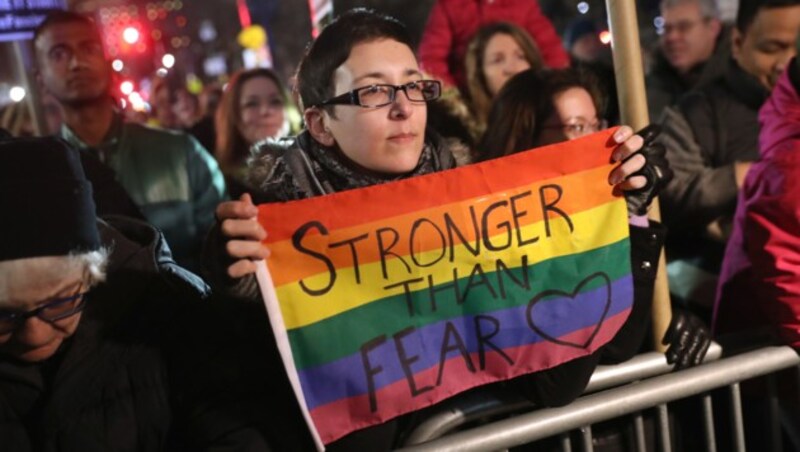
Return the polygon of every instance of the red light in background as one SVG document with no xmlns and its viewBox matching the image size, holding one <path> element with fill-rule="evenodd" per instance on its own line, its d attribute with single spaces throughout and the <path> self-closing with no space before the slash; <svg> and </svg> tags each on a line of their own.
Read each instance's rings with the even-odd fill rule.
<svg viewBox="0 0 800 452">
<path fill-rule="evenodd" d="M 139 30 L 134 27 L 130 26 L 124 29 L 122 35 L 124 41 L 129 44 L 134 44 L 138 42 L 140 37 Z"/>
<path fill-rule="evenodd" d="M 607 31 L 602 31 L 599 35 L 599 39 L 603 44 L 607 45 L 611 43 L 612 37 L 611 32 L 606 30 Z"/>
</svg>

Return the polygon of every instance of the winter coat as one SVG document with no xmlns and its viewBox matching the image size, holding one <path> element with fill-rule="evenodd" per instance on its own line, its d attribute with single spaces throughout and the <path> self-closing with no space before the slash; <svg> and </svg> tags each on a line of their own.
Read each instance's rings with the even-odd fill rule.
<svg viewBox="0 0 800 452">
<path fill-rule="evenodd" d="M 264 452 L 270 450 L 261 432 L 252 427 L 267 410 L 274 396 L 258 397 L 258 382 L 247 380 L 249 363 L 269 357 L 244 354 L 240 312 L 226 300 L 213 300 L 203 280 L 176 265 L 161 234 L 146 223 L 119 217 L 109 217 L 106 222 L 98 221 L 102 244 L 111 249 L 106 281 L 95 287 L 86 295 L 86 305 L 75 334 L 65 342 L 55 356 L 38 365 L 24 365 L 0 356 L 0 450 L 19 452 L 201 451 L 206 450 Z"/>
<path fill-rule="evenodd" d="M 672 232 L 684 231 L 697 232 L 703 230 L 707 224 L 722 216 L 734 214 L 737 192 L 734 174 L 734 163 L 738 161 L 752 161 L 758 159 L 758 111 L 770 93 L 752 76 L 747 73 L 731 60 L 724 77 L 689 94 L 680 101 L 675 110 L 669 110 L 663 122 L 664 130 L 660 137 L 667 148 L 667 156 L 675 173 L 674 179 L 661 194 L 665 218 Z"/>
<path fill-rule="evenodd" d="M 464 60 L 469 42 L 481 27 L 496 22 L 510 22 L 519 25 L 529 33 L 535 42 L 547 66 L 553 68 L 569 67 L 569 57 L 560 39 L 548 18 L 544 16 L 536 0 L 437 0 L 431 11 L 419 47 L 419 59 L 423 70 L 451 86 L 465 87 Z"/>
<path fill-rule="evenodd" d="M 735 210 L 737 191 L 734 168 L 736 162 L 757 160 L 758 156 L 758 110 L 769 94 L 766 88 L 731 60 L 723 77 L 688 94 L 673 108 L 667 108 L 663 117 L 664 131 L 659 138 L 666 147 L 668 160 L 676 176 L 660 195 L 664 221 L 671 231 L 665 251 L 669 262 L 670 288 L 674 295 L 710 313 L 724 250 L 724 242 L 710 237 L 706 229 L 714 222 L 719 225 L 725 236 Z"/>
<path fill-rule="evenodd" d="M 727 245 L 715 307 L 714 329 L 717 334 L 756 328 L 764 328 L 784 343 L 800 349 L 800 70 L 794 60 L 789 69 L 784 73 L 760 112 L 761 133 L 759 139 L 762 158 L 751 166 L 740 194 L 735 216 L 733 233 Z"/>
<path fill-rule="evenodd" d="M 469 393 L 493 388 L 523 395 L 540 407 L 565 405 L 580 396 L 601 359 L 607 362 L 618 362 L 628 359 L 638 352 L 649 323 L 652 295 L 659 254 L 665 235 L 663 227 L 652 223 L 650 228 L 631 228 L 633 280 L 634 278 L 634 304 L 628 319 L 615 338 L 595 353 L 549 369 L 491 385 L 472 389 Z M 251 163 L 250 173 L 251 185 L 259 188 L 253 197 L 261 202 L 300 199 L 338 191 L 343 187 L 367 186 L 379 183 L 374 180 L 343 180 L 340 170 L 331 170 L 331 163 L 318 160 L 320 149 L 306 132 L 294 140 L 264 144 Z M 270 421 L 263 421 L 260 427 L 265 437 L 272 438 L 272 445 L 278 450 L 312 450 L 313 444 L 290 390 L 287 376 L 279 360 L 275 340 L 272 336 L 263 303 L 244 303 L 240 309 L 252 309 L 248 324 L 240 329 L 259 339 L 245 340 L 249 347 L 259 349 L 245 354 L 273 357 L 274 362 L 250 363 L 261 368 L 251 370 L 246 374 L 256 375 L 280 397 L 281 401 L 271 400 L 273 410 L 281 415 Z M 400 446 L 404 437 L 417 422 L 425 418 L 429 408 L 401 416 L 379 425 L 355 432 L 327 446 L 330 451 L 387 450 Z M 204 260 L 212 285 L 240 298 L 261 301 L 255 278 L 242 278 L 235 282 L 226 279 L 225 268 L 231 263 L 225 256 L 223 241 L 219 229 L 215 228 L 210 235 Z M 423 173 L 451 168 L 455 165 L 448 149 L 439 145 L 438 139 L 429 136 L 427 141 L 433 163 Z M 329 153 L 336 151 L 322 149 Z"/>
<path fill-rule="evenodd" d="M 225 198 L 225 186 L 223 176 L 215 160 L 194 138 L 182 132 L 157 129 L 133 123 L 126 123 L 119 114 L 115 113 L 112 125 L 102 144 L 91 149 L 66 124 L 61 127 L 60 136 L 76 148 L 86 152 L 94 152 L 100 160 L 114 171 L 117 180 L 144 215 L 147 220 L 163 232 L 178 262 L 187 268 L 195 269 L 205 235 L 213 223 L 215 207 Z"/>
<path fill-rule="evenodd" d="M 662 116 L 664 109 L 675 104 L 684 95 L 692 90 L 706 85 L 723 76 L 730 56 L 730 29 L 725 26 L 721 31 L 716 43 L 714 52 L 709 59 L 697 65 L 684 75 L 678 74 L 660 50 L 656 54 L 654 64 L 647 76 L 645 81 L 649 114 L 651 121 L 658 121 Z"/>
</svg>

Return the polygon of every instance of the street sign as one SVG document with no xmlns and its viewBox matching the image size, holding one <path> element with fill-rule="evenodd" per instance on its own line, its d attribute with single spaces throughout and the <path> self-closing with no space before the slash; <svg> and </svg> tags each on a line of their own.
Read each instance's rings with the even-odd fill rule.
<svg viewBox="0 0 800 452">
<path fill-rule="evenodd" d="M 0 41 L 17 41 L 29 39 L 33 36 L 33 31 L 44 19 L 47 14 L 54 10 L 61 10 L 66 9 L 66 0 L 0 0 Z"/>
</svg>

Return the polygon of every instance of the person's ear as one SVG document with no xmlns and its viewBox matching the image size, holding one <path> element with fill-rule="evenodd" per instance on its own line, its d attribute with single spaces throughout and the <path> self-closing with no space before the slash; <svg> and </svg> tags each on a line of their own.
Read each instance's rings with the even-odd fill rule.
<svg viewBox="0 0 800 452">
<path fill-rule="evenodd" d="M 325 111 L 320 108 L 314 107 L 304 110 L 304 121 L 309 132 L 314 139 L 325 146 L 330 147 L 335 144 L 335 140 L 326 123 L 331 119 Z"/>
<path fill-rule="evenodd" d="M 744 39 L 744 35 L 740 32 L 738 28 L 734 27 L 731 33 L 731 54 L 734 59 L 739 62 L 742 52 L 743 43 Z"/>
<path fill-rule="evenodd" d="M 44 85 L 42 75 L 40 70 L 37 65 L 33 67 L 33 71 L 34 79 L 38 87 L 42 90 L 44 89 Z"/>
<path fill-rule="evenodd" d="M 714 38 L 716 39 L 719 35 L 722 29 L 722 24 L 720 20 L 711 18 L 710 21 L 709 26 L 710 26 L 713 33 Z"/>
</svg>

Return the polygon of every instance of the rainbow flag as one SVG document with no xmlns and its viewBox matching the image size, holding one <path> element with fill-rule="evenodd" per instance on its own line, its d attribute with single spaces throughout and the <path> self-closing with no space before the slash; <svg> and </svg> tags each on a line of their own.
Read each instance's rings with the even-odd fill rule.
<svg viewBox="0 0 800 452">
<path fill-rule="evenodd" d="M 536 149 L 500 159 L 391 183 L 304 200 L 259 206 L 259 221 L 266 227 L 271 256 L 257 274 L 288 373 L 308 421 L 320 447 L 354 431 L 433 404 L 470 388 L 546 369 L 592 353 L 613 338 L 629 314 L 633 296 L 627 211 L 624 199 L 614 195 L 608 181 L 612 129 L 575 141 Z"/>
</svg>

